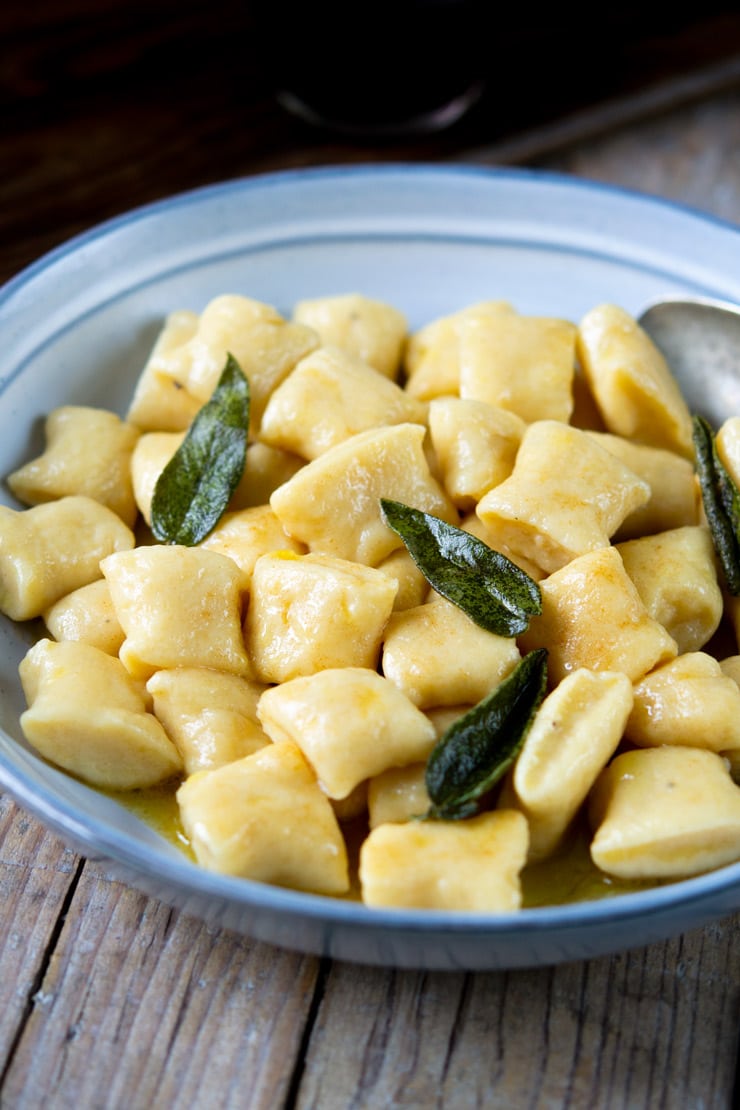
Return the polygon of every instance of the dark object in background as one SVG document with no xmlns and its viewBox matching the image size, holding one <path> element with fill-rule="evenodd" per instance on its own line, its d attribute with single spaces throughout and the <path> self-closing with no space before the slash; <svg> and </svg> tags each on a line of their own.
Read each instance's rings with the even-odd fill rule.
<svg viewBox="0 0 740 1110">
<path fill-rule="evenodd" d="M 491 8 L 481 0 L 376 0 L 372 3 L 341 4 L 317 1 L 292 7 L 289 22 L 278 23 L 286 9 L 274 3 L 263 17 L 267 42 L 272 43 L 273 78 L 279 102 L 313 124 L 352 135 L 384 137 L 412 136 L 441 130 L 457 122 L 481 96 L 490 59 Z"/>
<path fill-rule="evenodd" d="M 576 15 L 573 5 L 550 5 L 547 9 L 459 0 L 466 17 L 431 21 L 428 28 L 398 20 L 399 0 L 281 3 L 277 0 L 53 0 L 4 0 L 0 9 L 0 282 L 70 235 L 143 203 L 210 183 L 274 169 L 370 161 L 437 161 L 483 150 L 483 161 L 528 162 L 573 140 L 655 111 L 655 99 L 642 93 L 662 88 L 661 104 L 696 95 L 696 85 L 682 78 L 704 73 L 699 91 L 740 84 L 740 8 L 711 2 L 699 8 L 673 4 L 601 5 Z M 341 129 L 341 116 L 388 118 L 406 98 L 404 113 L 429 110 L 429 90 L 442 99 L 478 73 L 484 85 L 467 112 L 444 128 L 412 135 Z M 298 88 L 299 80 L 314 81 L 331 106 L 334 125 L 312 126 L 281 106 L 279 89 Z M 444 38 L 444 59 L 434 55 L 432 29 Z M 602 103 L 611 107 L 594 122 L 593 111 Z M 437 0 L 441 7 L 455 8 L 454 0 Z"/>
<path fill-rule="evenodd" d="M 582 11 L 573 5 L 525 8 L 474 0 L 359 0 L 355 3 L 313 0 L 297 4 L 250 5 L 267 74 L 279 104 L 325 133 L 368 144 L 417 138 L 462 126 L 467 133 L 484 123 L 490 138 L 513 134 L 524 128 L 545 124 L 585 106 L 639 91 L 651 82 L 680 77 L 740 50 L 740 12 L 732 5 L 715 4 L 698 12 L 668 3 L 647 2 L 641 6 L 599 5 Z"/>
</svg>

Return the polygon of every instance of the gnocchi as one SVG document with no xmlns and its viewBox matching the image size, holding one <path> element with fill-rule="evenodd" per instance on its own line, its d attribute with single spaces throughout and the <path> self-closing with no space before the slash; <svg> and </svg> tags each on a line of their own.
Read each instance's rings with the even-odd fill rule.
<svg viewBox="0 0 740 1110">
<path fill-rule="evenodd" d="M 505 300 L 480 300 L 412 330 L 400 309 L 358 292 L 300 300 L 290 316 L 241 293 L 217 296 L 200 311 L 176 310 L 166 318 L 124 415 L 69 405 L 48 414 L 44 453 L 19 465 L 6 482 L 22 508 L 0 507 L 0 610 L 13 621 L 41 620 L 43 633 L 21 662 L 22 732 L 39 755 L 96 788 L 122 793 L 168 783 L 177 803 L 180 825 L 198 865 L 220 873 L 334 897 L 360 896 L 366 905 L 492 913 L 517 911 L 536 901 L 533 875 L 564 873 L 573 847 L 586 843 L 594 874 L 607 876 L 611 890 L 678 879 L 740 859 L 740 601 L 729 595 L 703 506 L 692 444 L 692 419 L 665 359 L 626 310 L 597 304 L 578 321 L 522 313 Z M 154 491 L 213 393 L 228 354 L 240 365 L 252 393 L 243 465 L 216 526 L 193 546 L 154 540 Z M 442 744 L 510 683 L 531 652 L 547 654 L 547 684 L 499 778 L 453 819 L 443 819 L 428 770 Z M 430 583 L 423 561 L 385 516 L 384 500 L 454 527 L 457 573 L 472 573 L 466 540 L 525 572 L 540 602 L 523 631 L 499 634 Z M 734 481 L 740 480 L 740 417 L 729 415 L 716 437 L 718 453 Z"/>
</svg>

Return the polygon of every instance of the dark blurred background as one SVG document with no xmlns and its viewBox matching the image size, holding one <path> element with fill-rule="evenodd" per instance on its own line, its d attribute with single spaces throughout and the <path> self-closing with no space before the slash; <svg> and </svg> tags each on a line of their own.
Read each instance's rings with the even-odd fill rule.
<svg viewBox="0 0 740 1110">
<path fill-rule="evenodd" d="M 73 233 L 144 202 L 207 183 L 277 168 L 358 161 L 443 160 L 488 151 L 489 160 L 524 161 L 590 127 L 612 126 L 708 87 L 740 82 L 740 11 L 735 5 L 706 5 L 692 14 L 677 5 L 611 6 L 609 11 L 572 15 L 570 6 L 551 5 L 542 15 L 530 7 L 467 3 L 469 28 L 445 36 L 446 54 L 440 59 L 421 33 L 402 25 L 398 3 L 355 4 L 261 5 L 221 0 L 80 0 L 4 0 L 0 14 L 0 279 L 7 277 Z M 311 84 L 348 110 L 360 84 L 366 107 L 392 102 L 400 73 L 409 89 L 426 80 L 450 78 L 464 63 L 483 78 L 482 93 L 465 116 L 447 130 L 419 135 L 360 134 L 313 126 L 286 110 L 278 95 L 292 77 Z"/>
</svg>

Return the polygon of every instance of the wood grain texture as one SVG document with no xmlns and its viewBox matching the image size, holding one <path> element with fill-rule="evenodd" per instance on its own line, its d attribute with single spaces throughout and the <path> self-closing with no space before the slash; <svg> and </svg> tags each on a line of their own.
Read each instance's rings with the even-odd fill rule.
<svg viewBox="0 0 740 1110">
<path fill-rule="evenodd" d="M 389 972 L 339 965 L 332 968 L 307 1051 L 305 1069 L 296 1104 L 302 1110 L 359 1110 L 366 1107 L 411 1108 L 526 1108 L 630 1110 L 679 1107 L 724 1110 L 731 1105 L 740 1002 L 740 921 L 735 919 L 660 945 L 609 958 L 539 970 L 484 974 Z"/>
<path fill-rule="evenodd" d="M 53 1091 L 55 1108 L 267 1108 L 292 1106 L 322 1109 L 469 1107 L 616 1108 L 691 1107 L 721 1110 L 731 1105 L 740 1000 L 740 921 L 731 919 L 667 943 L 610 958 L 540 970 L 482 974 L 400 972 L 336 963 L 321 978 L 318 961 L 218 932 L 110 880 L 97 865 L 86 864 L 41 981 L 34 983 L 26 1015 L 14 1015 L 22 1028 L 3 1082 L 1 1106 L 41 1109 Z M 34 821 L 20 819 L 42 846 L 33 867 L 23 863 L 21 873 L 44 869 L 50 846 Z M 58 895 L 47 885 L 35 902 L 47 903 L 38 919 L 53 924 Z"/>
<path fill-rule="evenodd" d="M 538 165 L 598 181 L 617 184 L 685 204 L 740 225 L 740 83 L 737 87 L 707 100 L 685 106 L 680 113 L 666 112 L 641 124 L 639 128 L 624 128 L 536 161 Z"/>
<path fill-rule="evenodd" d="M 43 972 L 70 889 L 74 886 L 81 864 L 78 857 L 21 810 L 5 795 L 0 800 L 0 988 L 0 1076 L 7 1065 L 18 1031 L 38 996 Z"/>
<path fill-rule="evenodd" d="M 132 1107 L 272 1108 L 284 1104 L 316 983 L 318 961 L 213 930 L 109 879 L 98 866 L 86 864 L 45 975 L 36 991 L 2 1087 L 2 1106 L 45 1107 L 52 1091 L 54 1110 Z"/>
</svg>

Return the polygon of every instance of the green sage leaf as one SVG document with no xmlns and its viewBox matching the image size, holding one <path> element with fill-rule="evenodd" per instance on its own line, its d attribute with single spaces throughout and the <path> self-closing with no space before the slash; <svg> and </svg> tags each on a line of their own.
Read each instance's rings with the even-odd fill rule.
<svg viewBox="0 0 740 1110">
<path fill-rule="evenodd" d="M 697 470 L 705 513 L 716 552 L 725 577 L 728 590 L 734 596 L 740 596 L 740 492 L 720 459 L 716 444 L 716 438 L 709 423 L 702 416 L 694 415 L 693 420 L 693 437 Z"/>
<path fill-rule="evenodd" d="M 381 505 L 384 520 L 400 536 L 414 561 L 433 588 L 464 611 L 470 619 L 484 629 L 506 637 L 516 636 L 527 629 L 531 616 L 541 614 L 541 594 L 538 584 L 510 560 L 474 536 L 432 515 L 395 501 L 382 498 Z"/>
<path fill-rule="evenodd" d="M 433 819 L 459 820 L 474 815 L 481 807 L 481 802 L 512 764 L 521 748 L 534 716 L 544 696 L 547 678 L 547 651 L 543 648 L 528 653 L 509 676 L 480 702 L 450 726 L 437 743 L 428 760 L 426 771 L 426 787 L 432 803 L 426 817 Z"/>
<path fill-rule="evenodd" d="M 250 392 L 248 380 L 230 353 L 212 397 L 197 413 L 184 440 L 160 475 L 155 487 L 151 509 L 152 533 L 161 542 L 194 546 L 211 532 L 223 514 L 231 496 L 242 476 L 245 464 L 249 422 Z"/>
</svg>

